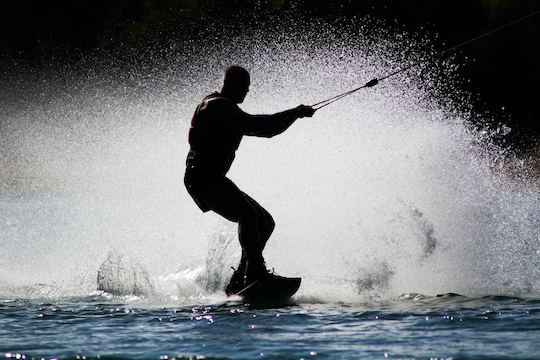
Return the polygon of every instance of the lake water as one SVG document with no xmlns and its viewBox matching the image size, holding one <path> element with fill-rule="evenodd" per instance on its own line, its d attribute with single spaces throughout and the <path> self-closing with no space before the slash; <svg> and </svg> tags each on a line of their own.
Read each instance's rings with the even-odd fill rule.
<svg viewBox="0 0 540 360">
<path fill-rule="evenodd" d="M 302 302 L 280 307 L 258 308 L 232 301 L 211 301 L 202 299 L 190 305 L 153 305 L 140 300 L 121 301 L 100 296 L 52 301 L 2 300 L 0 304 L 0 349 L 6 358 L 25 358 L 90 359 L 238 359 L 433 359 L 540 359 L 540 300 L 498 297 L 469 298 L 452 294 L 439 297 L 427 297 L 416 294 L 409 294 L 393 300 L 380 303 L 356 305 Z"/>
</svg>

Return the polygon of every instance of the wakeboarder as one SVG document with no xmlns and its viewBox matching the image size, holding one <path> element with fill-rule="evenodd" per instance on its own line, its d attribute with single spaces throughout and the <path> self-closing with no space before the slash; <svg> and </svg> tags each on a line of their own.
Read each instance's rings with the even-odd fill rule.
<svg viewBox="0 0 540 360">
<path fill-rule="evenodd" d="M 274 219 L 265 209 L 252 198 L 241 190 L 226 176 L 232 164 L 243 136 L 272 137 L 285 132 L 298 118 L 314 116 L 315 108 L 303 105 L 270 115 L 251 115 L 240 109 L 238 105 L 242 103 L 249 90 L 250 76 L 246 69 L 235 64 L 225 71 L 223 85 L 220 92 L 215 92 L 205 97 L 197 107 L 192 118 L 188 136 L 190 147 L 187 157 L 184 181 L 187 190 L 200 209 L 204 212 L 211 210 L 225 218 L 238 224 L 238 236 L 242 251 L 241 260 L 225 290 L 227 295 L 232 295 L 256 281 L 278 276 L 267 270 L 262 252 L 275 227 Z"/>
</svg>

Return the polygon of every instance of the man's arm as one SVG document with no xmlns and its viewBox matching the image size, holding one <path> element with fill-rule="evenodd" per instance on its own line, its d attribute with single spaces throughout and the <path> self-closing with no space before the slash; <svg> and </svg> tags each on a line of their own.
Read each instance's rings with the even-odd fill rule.
<svg viewBox="0 0 540 360">
<path fill-rule="evenodd" d="M 269 115 L 250 115 L 240 110 L 241 114 L 239 114 L 238 119 L 241 130 L 244 134 L 250 136 L 267 137 L 269 138 L 282 133 L 290 127 L 298 118 L 305 117 L 310 117 L 314 114 L 315 110 L 308 106 L 300 105 L 298 107 Z"/>
</svg>

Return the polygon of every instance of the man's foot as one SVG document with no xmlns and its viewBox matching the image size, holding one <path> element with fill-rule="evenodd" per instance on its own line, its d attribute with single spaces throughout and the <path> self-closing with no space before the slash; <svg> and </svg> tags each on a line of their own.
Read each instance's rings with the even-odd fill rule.
<svg viewBox="0 0 540 360">
<path fill-rule="evenodd" d="M 283 277 L 276 274 L 274 270 L 267 270 L 264 262 L 261 266 L 261 264 L 249 266 L 242 271 L 233 268 L 234 272 L 229 283 L 226 287 L 225 292 L 227 296 L 235 295 L 248 286 L 259 280 L 274 280 L 287 279 Z"/>
<path fill-rule="evenodd" d="M 245 284 L 246 286 L 256 281 L 267 277 L 268 271 L 266 268 L 264 261 L 257 262 L 253 261 L 249 262 L 249 260 L 247 263 L 245 277 Z"/>
<path fill-rule="evenodd" d="M 274 269 L 270 270 L 267 270 L 267 275 L 265 276 L 269 279 L 285 279 L 285 277 L 278 275 L 275 273 Z"/>
<path fill-rule="evenodd" d="M 247 267 L 246 272 L 245 284 L 246 286 L 258 280 L 277 279 L 275 280 L 283 279 L 284 277 L 277 275 L 274 270 L 268 270 L 264 263 L 256 263 L 256 265 L 251 265 L 251 268 L 249 262 Z"/>
<path fill-rule="evenodd" d="M 230 296 L 237 293 L 245 287 L 245 266 L 239 266 L 238 270 L 233 268 L 234 271 L 232 276 L 228 284 L 225 289 L 226 296 Z"/>
</svg>

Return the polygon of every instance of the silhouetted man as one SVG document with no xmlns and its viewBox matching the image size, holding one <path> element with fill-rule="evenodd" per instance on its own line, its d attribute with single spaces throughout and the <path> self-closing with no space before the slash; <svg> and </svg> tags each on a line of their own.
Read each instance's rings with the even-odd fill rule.
<svg viewBox="0 0 540 360">
<path fill-rule="evenodd" d="M 250 115 L 241 110 L 237 104 L 242 103 L 249 89 L 250 79 L 248 71 L 239 66 L 232 66 L 226 70 L 222 89 L 207 96 L 197 107 L 192 118 L 189 134 L 190 150 L 187 157 L 184 182 L 189 193 L 199 207 L 204 212 L 211 210 L 231 221 L 238 223 L 239 240 L 242 248 L 241 260 L 226 289 L 227 295 L 234 294 L 250 283 L 262 278 L 276 276 L 267 272 L 262 252 L 275 226 L 272 216 L 252 198 L 240 190 L 226 175 L 230 168 L 243 135 L 265 137 L 272 137 L 282 133 L 300 117 L 311 117 L 316 111 L 310 107 L 302 105 L 285 111 L 270 115 Z"/>
</svg>

